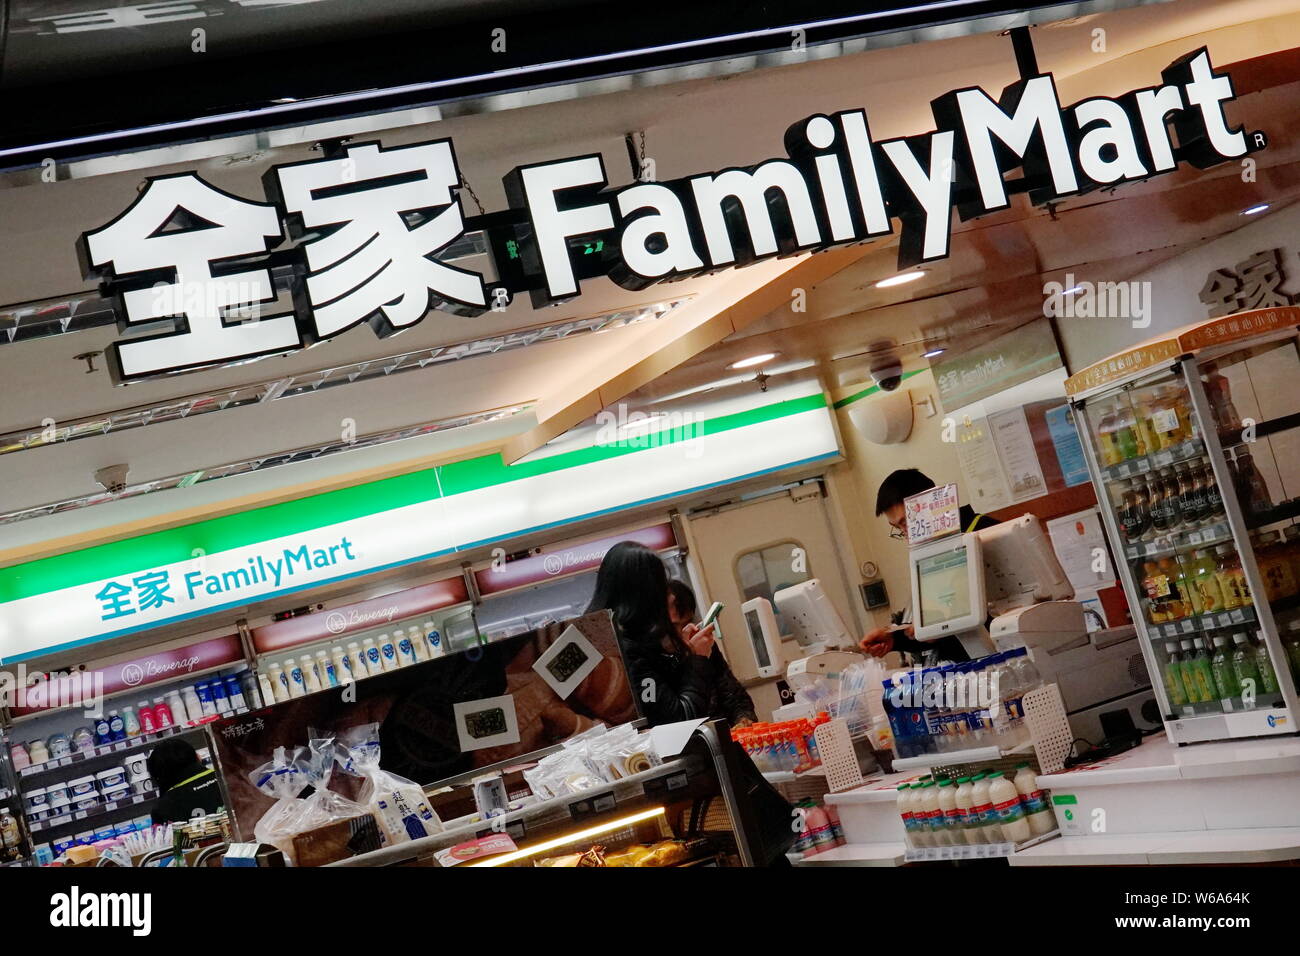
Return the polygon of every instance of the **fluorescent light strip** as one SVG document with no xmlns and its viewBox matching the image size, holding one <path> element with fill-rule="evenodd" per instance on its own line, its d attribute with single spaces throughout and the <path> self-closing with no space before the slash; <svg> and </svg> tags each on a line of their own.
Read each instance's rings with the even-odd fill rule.
<svg viewBox="0 0 1300 956">
<path fill-rule="evenodd" d="M 522 849 L 473 863 L 468 865 L 475 867 L 494 867 L 530 857 L 542 852 L 617 830 L 664 815 L 666 811 L 662 805 L 654 808 L 571 833 Z"/>
<path fill-rule="evenodd" d="M 637 49 L 499 70 L 475 75 L 330 96 L 138 128 L 71 138 L 0 150 L 0 157 L 93 144 L 138 133 L 181 132 L 198 126 L 298 112 L 305 108 L 363 103 L 376 97 L 434 90 L 469 83 L 527 76 L 553 69 L 609 63 L 634 57 L 698 49 L 712 44 L 773 36 L 789 37 L 796 30 L 813 30 L 931 11 L 976 6 L 985 0 L 942 0 L 942 2 L 917 4 L 906 8 L 858 14 L 780 27 L 769 28 Z"/>
</svg>

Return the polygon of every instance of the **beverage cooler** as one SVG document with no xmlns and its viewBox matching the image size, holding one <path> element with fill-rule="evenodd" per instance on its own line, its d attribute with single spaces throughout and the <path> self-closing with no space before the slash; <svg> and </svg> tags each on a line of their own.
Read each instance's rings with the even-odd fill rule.
<svg viewBox="0 0 1300 956">
<path fill-rule="evenodd" d="M 1297 335 L 1300 307 L 1242 312 L 1181 328 L 1098 362 L 1069 378 L 1066 386 L 1102 514 L 1170 739 L 1178 743 L 1296 733 L 1298 716 L 1297 677 L 1300 672 L 1300 400 L 1300 348 Z"/>
</svg>

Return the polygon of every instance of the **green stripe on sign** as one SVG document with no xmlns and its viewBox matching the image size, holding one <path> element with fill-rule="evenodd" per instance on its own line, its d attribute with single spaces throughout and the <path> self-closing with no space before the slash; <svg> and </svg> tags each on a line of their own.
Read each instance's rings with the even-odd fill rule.
<svg viewBox="0 0 1300 956">
<path fill-rule="evenodd" d="M 698 429 L 685 427 L 647 434 L 618 444 L 582 449 L 512 466 L 504 465 L 499 455 L 485 456 L 208 520 L 0 569 L 0 604 L 85 583 L 123 576 L 193 558 L 197 549 L 208 555 L 448 496 L 559 471 L 635 452 L 826 407 L 826 397 L 820 393 L 704 421 Z"/>
<path fill-rule="evenodd" d="M 512 465 L 505 465 L 499 455 L 486 456 L 440 467 L 438 473 L 444 495 L 448 496 L 478 490 L 507 482 L 579 467 L 649 449 L 761 423 L 825 407 L 826 395 L 818 394 L 780 402 L 754 409 L 706 420 L 695 426 L 687 426 L 646 433 L 611 444 L 592 446 Z"/>
</svg>

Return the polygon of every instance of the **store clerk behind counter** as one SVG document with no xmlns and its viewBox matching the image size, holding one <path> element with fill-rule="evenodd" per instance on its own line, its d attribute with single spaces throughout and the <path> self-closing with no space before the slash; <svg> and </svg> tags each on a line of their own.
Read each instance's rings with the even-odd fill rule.
<svg viewBox="0 0 1300 956">
<path fill-rule="evenodd" d="M 860 642 L 860 648 L 878 658 L 892 651 L 907 653 L 920 661 L 928 650 L 934 653 L 935 659 L 962 662 L 970 659 L 957 636 L 949 636 L 927 642 L 915 641 L 910 609 L 893 613 L 893 624 L 889 627 L 877 628 L 867 633 Z M 894 470 L 881 484 L 878 490 L 875 513 L 879 517 L 883 516 L 891 527 L 891 538 L 906 542 L 904 499 L 936 487 L 934 481 L 917 469 Z M 967 533 L 999 523 L 995 519 L 976 513 L 969 505 L 961 505 L 959 511 L 961 530 Z"/>
<path fill-rule="evenodd" d="M 150 751 L 147 764 L 150 776 L 161 793 L 152 810 L 154 824 L 188 821 L 193 817 L 215 812 L 223 806 L 223 800 L 216 773 L 201 762 L 194 747 L 182 739 L 172 737 L 162 741 Z"/>
</svg>

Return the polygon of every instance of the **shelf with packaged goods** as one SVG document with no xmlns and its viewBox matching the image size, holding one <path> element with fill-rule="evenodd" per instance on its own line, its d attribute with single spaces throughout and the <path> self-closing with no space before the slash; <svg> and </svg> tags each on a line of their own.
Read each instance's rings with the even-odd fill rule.
<svg viewBox="0 0 1300 956">
<path fill-rule="evenodd" d="M 666 802 L 691 793 L 693 779 L 710 775 L 712 767 L 692 758 L 676 757 L 639 773 L 597 787 L 531 803 L 489 820 L 478 818 L 449 820 L 439 833 L 327 864 L 331 866 L 386 865 L 404 860 L 431 857 L 437 852 L 492 832 L 504 832 L 518 841 L 526 834 L 567 825 L 581 829 L 583 823 L 622 814 L 649 801 Z"/>
<path fill-rule="evenodd" d="M 1207 453 L 1200 437 L 1193 437 L 1168 448 L 1103 467 L 1102 474 L 1108 482 L 1120 480 L 1149 472 L 1154 469 L 1165 467 L 1194 458 L 1201 457 Z"/>
<path fill-rule="evenodd" d="M 77 769 L 113 758 L 122 758 L 140 750 L 150 748 L 159 741 L 168 737 L 203 731 L 205 724 L 176 725 L 148 734 L 143 734 L 133 738 L 97 746 L 88 751 L 79 752 L 20 769 L 17 774 L 25 784 L 71 769 Z M 211 721 L 248 712 L 247 708 L 213 716 Z"/>
<path fill-rule="evenodd" d="M 925 754 L 913 757 L 897 758 L 892 761 L 893 770 L 898 772 L 995 761 L 1008 757 L 1032 753 L 1034 749 L 1032 741 L 1007 749 L 991 746 L 939 753 Z"/>
<path fill-rule="evenodd" d="M 1147 623 L 1146 628 L 1150 639 L 1171 639 L 1235 627 L 1254 625 L 1258 620 L 1253 604 L 1238 608 L 1190 616 L 1172 622 Z"/>
<path fill-rule="evenodd" d="M 142 804 L 158 799 L 159 791 L 152 789 L 144 793 L 129 794 L 117 800 L 105 802 L 94 808 L 80 811 L 74 811 L 37 821 L 28 820 L 27 825 L 32 834 L 56 830 L 66 826 L 85 825 L 121 812 L 125 810 L 133 811 Z"/>
<path fill-rule="evenodd" d="M 1247 526 L 1252 530 L 1258 529 L 1300 517 L 1300 498 L 1294 498 L 1266 509 L 1248 512 L 1246 516 Z"/>
<path fill-rule="evenodd" d="M 1219 520 L 1195 529 L 1177 531 L 1164 535 L 1152 540 L 1125 545 L 1124 550 L 1125 557 L 1131 561 L 1174 556 L 1197 548 L 1212 547 L 1220 544 L 1233 542 L 1232 531 L 1225 520 Z"/>
</svg>

